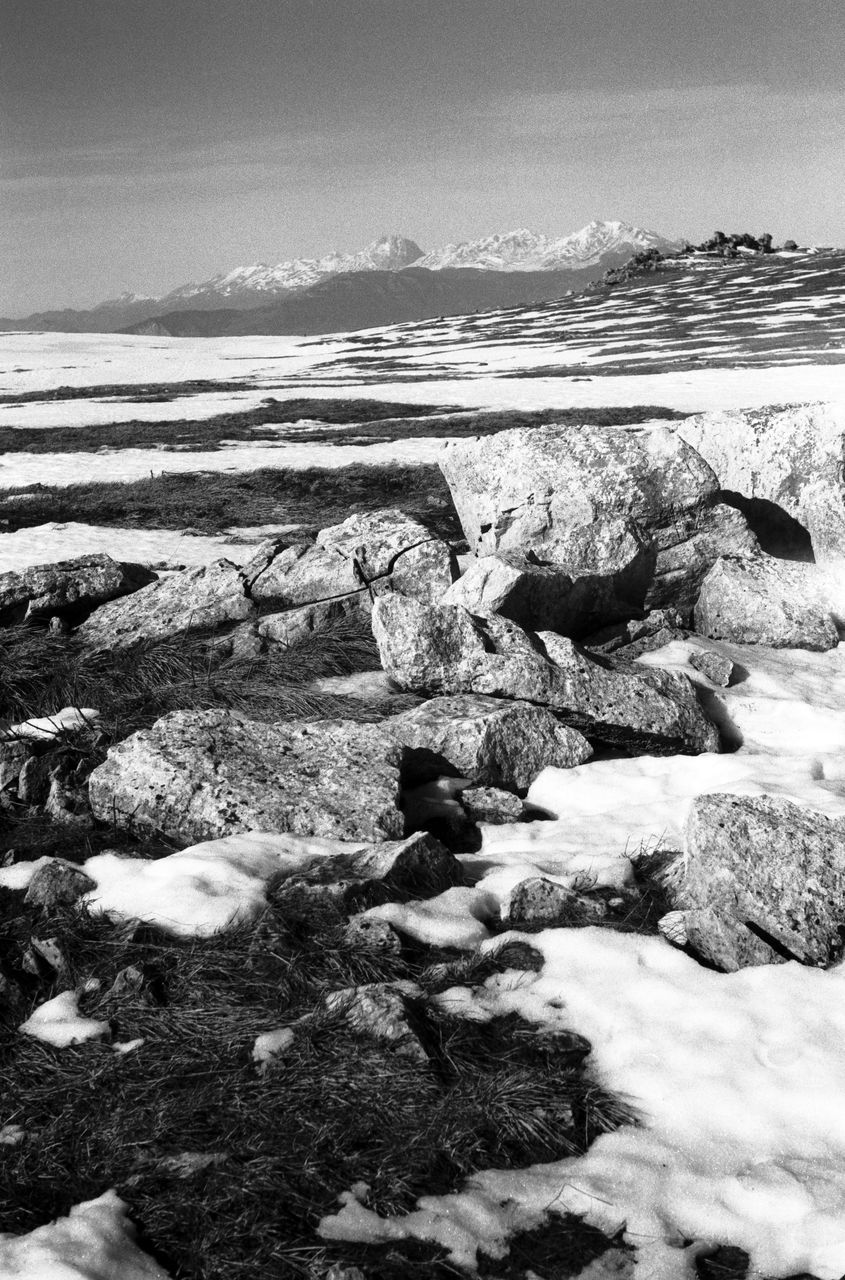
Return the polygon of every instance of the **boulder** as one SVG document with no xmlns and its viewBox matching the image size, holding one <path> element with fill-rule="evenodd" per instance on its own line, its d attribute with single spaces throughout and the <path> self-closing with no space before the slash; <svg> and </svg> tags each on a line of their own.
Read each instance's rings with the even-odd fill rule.
<svg viewBox="0 0 845 1280">
<path fill-rule="evenodd" d="M 690 655 L 689 662 L 691 667 L 703 675 L 713 684 L 726 689 L 730 684 L 734 674 L 734 663 L 725 655 L 709 650 L 696 650 Z"/>
<path fill-rule="evenodd" d="M 686 418 L 674 428 L 676 434 L 702 456 L 715 473 L 721 489 L 756 503 L 756 514 L 762 521 L 786 514 L 808 532 L 816 562 L 838 561 L 845 557 L 845 405 L 818 403 L 781 407 L 713 412 Z"/>
<path fill-rule="evenodd" d="M 374 594 L 389 588 L 422 599 L 438 599 L 450 585 L 454 576 L 451 549 L 418 521 L 395 509 L 355 514 L 342 523 L 319 531 L 313 544 L 300 543 L 283 549 L 268 558 L 265 547 L 244 570 L 254 600 L 277 604 L 281 609 L 309 605 L 354 593 Z"/>
<path fill-rule="evenodd" d="M 403 688 L 439 694 L 472 693 L 535 703 L 553 710 L 561 720 L 583 733 L 588 739 L 632 751 L 656 754 L 716 751 L 719 747 L 718 732 L 702 711 L 689 678 L 674 672 L 594 658 L 568 639 L 550 632 L 531 633 L 500 617 L 477 618 L 458 606 L 436 606 L 398 596 L 379 598 L 373 611 L 373 627 L 385 671 Z"/>
<path fill-rule="evenodd" d="M 254 612 L 254 606 L 248 596 L 243 574 L 236 565 L 224 558 L 208 565 L 179 572 L 145 587 L 130 597 L 105 604 L 77 629 L 76 635 L 86 648 L 97 651 L 127 649 L 140 642 L 160 640 L 198 629 L 210 628 L 223 624 L 243 621 Z"/>
<path fill-rule="evenodd" d="M 712 929 L 713 946 L 709 942 L 710 931 L 698 927 L 695 947 L 706 959 L 732 970 L 749 964 L 774 963 L 793 958 L 809 964 L 825 965 L 841 950 L 845 911 L 845 820 L 823 814 L 779 797 L 718 794 L 701 795 L 693 802 L 685 827 L 686 874 L 677 894 L 676 906 L 686 912 L 713 912 L 719 924 Z"/>
<path fill-rule="evenodd" d="M 564 571 L 574 583 L 567 633 L 581 636 L 605 623 L 668 604 L 692 604 L 702 577 L 719 554 L 753 550 L 756 544 L 741 515 L 718 505 L 718 484 L 712 470 L 697 453 L 663 423 L 634 428 L 554 425 L 502 432 L 494 436 L 454 442 L 445 449 L 440 462 L 471 548 L 479 557 L 501 552 L 532 553 L 542 564 Z"/>
<path fill-rule="evenodd" d="M 531 630 L 554 630 L 566 635 L 582 633 L 603 592 L 603 583 L 592 577 L 574 579 L 561 568 L 539 562 L 533 553 L 498 552 L 472 559 L 461 577 L 451 585 L 440 603 L 460 605 L 477 616 L 497 613 Z"/>
<path fill-rule="evenodd" d="M 489 786 L 521 790 L 527 788 L 544 767 L 554 764 L 564 769 L 585 762 L 593 752 L 583 735 L 566 725 L 544 706 L 501 698 L 464 694 L 455 696 L 435 698 L 383 722 L 381 727 L 405 746 L 404 767 L 406 777 L 422 781 L 450 773 Z"/>
<path fill-rule="evenodd" d="M 111 748 L 105 762 L 92 772 L 88 789 L 94 816 L 123 827 L 157 830 L 184 845 L 247 831 L 282 832 L 376 842 L 401 838 L 404 826 L 399 804 L 399 768 L 402 749 L 376 725 L 339 721 L 260 723 L 232 711 L 173 712 Z"/>
<path fill-rule="evenodd" d="M 713 566 L 703 583 L 694 614 L 696 632 L 711 638 L 778 648 L 801 648 L 822 651 L 835 648 L 839 641 L 838 630 L 819 588 L 816 565 L 759 556 L 753 557 L 721 557 Z"/>
<path fill-rule="evenodd" d="M 0 574 L 0 623 L 46 621 L 55 616 L 76 621 L 98 606 L 137 591 L 156 580 L 157 575 L 141 565 L 118 562 L 106 554 L 98 553 L 52 564 L 32 566 L 21 573 L 11 572 Z"/>
</svg>

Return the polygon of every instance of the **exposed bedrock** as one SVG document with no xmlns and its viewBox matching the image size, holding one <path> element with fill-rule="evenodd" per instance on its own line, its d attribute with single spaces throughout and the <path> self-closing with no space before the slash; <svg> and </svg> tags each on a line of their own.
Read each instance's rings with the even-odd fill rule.
<svg viewBox="0 0 845 1280">
<path fill-rule="evenodd" d="M 373 627 L 385 671 L 403 688 L 435 694 L 472 693 L 535 703 L 550 708 L 560 719 L 592 740 L 634 751 L 699 753 L 719 750 L 719 733 L 703 712 L 689 678 L 680 674 L 592 657 L 568 639 L 551 632 L 528 632 L 501 616 L 476 617 L 459 606 L 437 606 L 396 595 L 379 598 L 373 610 Z"/>
<path fill-rule="evenodd" d="M 677 433 L 660 424 L 634 428 L 553 425 L 454 442 L 444 449 L 440 462 L 472 551 L 480 557 L 513 553 L 528 558 L 535 569 L 521 568 L 529 581 L 508 591 L 512 617 L 517 598 L 528 600 L 518 619 L 526 623 L 538 615 L 533 601 L 542 589 L 537 568 L 550 568 L 569 577 L 568 605 L 555 620 L 560 631 L 578 637 L 604 624 L 666 605 L 689 608 L 696 598 L 701 581 L 719 554 L 755 552 L 758 544 L 741 513 L 719 502 L 719 484 L 711 467 Z M 466 589 L 474 591 L 473 607 L 495 593 L 499 583 L 481 583 L 484 570 L 476 570 Z"/>
</svg>

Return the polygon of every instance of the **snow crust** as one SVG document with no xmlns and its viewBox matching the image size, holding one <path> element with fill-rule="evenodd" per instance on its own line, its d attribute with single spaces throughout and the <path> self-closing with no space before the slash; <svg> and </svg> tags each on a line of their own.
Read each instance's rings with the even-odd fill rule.
<svg viewBox="0 0 845 1280">
<path fill-rule="evenodd" d="M 0 1280 L 119 1280 L 169 1280 L 169 1275 L 135 1244 L 135 1230 L 127 1215 L 127 1207 L 114 1190 L 108 1190 L 98 1198 L 75 1205 L 67 1216 L 17 1237 L 8 1233 L 0 1233 Z"/>
<path fill-rule="evenodd" d="M 381 1219 L 350 1195 L 340 1212 L 320 1223 L 323 1237 L 374 1241 L 414 1237 L 445 1244 L 456 1262 L 473 1268 L 477 1249 L 502 1257 L 509 1234 L 537 1226 L 548 1212 L 579 1214 L 609 1235 L 623 1227 L 631 1244 L 649 1243 L 636 1274 L 692 1277 L 691 1256 L 678 1247 L 686 1240 L 726 1243 L 745 1249 L 761 1273 L 779 1278 L 807 1271 L 822 1280 L 838 1280 L 845 1269 L 845 972 L 808 969 L 795 964 L 755 967 L 725 976 L 705 969 L 661 940 L 592 929 L 552 930 L 527 938 L 545 957 L 540 973 L 500 973 L 463 999 L 481 1019 L 512 1012 L 542 1026 L 573 1029 L 591 1040 L 593 1069 L 599 1084 L 632 1103 L 646 1124 L 601 1136 L 584 1156 L 514 1171 L 488 1171 L 472 1177 L 460 1194 L 422 1199 L 417 1210 L 403 1218 Z"/>
<path fill-rule="evenodd" d="M 38 1006 L 30 1017 L 17 1028 L 21 1033 L 60 1048 L 93 1040 L 110 1038 L 109 1023 L 81 1016 L 78 1007 L 78 995 L 72 991 L 65 991 Z"/>
</svg>

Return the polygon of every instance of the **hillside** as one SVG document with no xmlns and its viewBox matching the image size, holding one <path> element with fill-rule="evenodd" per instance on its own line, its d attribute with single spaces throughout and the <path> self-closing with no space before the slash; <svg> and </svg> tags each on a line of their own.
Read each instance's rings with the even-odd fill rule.
<svg viewBox="0 0 845 1280">
<path fill-rule="evenodd" d="M 377 326 L 416 321 L 444 315 L 456 315 L 546 301 L 585 286 L 600 277 L 601 267 L 574 271 L 499 272 L 465 268 L 434 270 L 412 267 L 399 272 L 386 271 L 337 275 L 264 306 L 241 310 L 176 310 L 129 326 L 121 332 L 178 336 L 227 336 L 253 334 L 292 334 L 311 335 L 342 331 L 354 331 Z"/>
</svg>

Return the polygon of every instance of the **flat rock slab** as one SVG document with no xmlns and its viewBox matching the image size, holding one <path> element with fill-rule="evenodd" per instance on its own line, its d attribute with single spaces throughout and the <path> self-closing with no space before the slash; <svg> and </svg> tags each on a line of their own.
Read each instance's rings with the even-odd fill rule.
<svg viewBox="0 0 845 1280">
<path fill-rule="evenodd" d="M 816 566 L 761 555 L 753 557 L 723 557 L 716 561 L 704 580 L 694 613 L 696 632 L 711 638 L 775 647 L 800 648 L 823 651 L 834 648 L 839 642 L 839 635 L 830 610 L 824 600 Z"/>
<path fill-rule="evenodd" d="M 141 565 L 118 562 L 106 554 L 93 554 L 57 563 L 33 566 L 22 573 L 11 572 L 0 574 L 0 623 L 10 623 L 20 621 L 34 622 L 56 616 L 76 620 L 98 606 L 136 591 L 155 581 L 157 575 Z"/>
<path fill-rule="evenodd" d="M 232 711 L 174 712 L 110 749 L 106 762 L 93 771 L 88 788 L 95 817 L 126 827 L 157 830 L 182 843 L 192 843 L 247 831 L 281 832 L 375 842 L 400 838 L 405 830 L 399 803 L 401 747 L 377 726 L 343 721 L 259 723 Z"/>
<path fill-rule="evenodd" d="M 776 962 L 792 958 L 811 964 L 826 965 L 842 948 L 841 926 L 845 926 L 845 819 L 830 817 L 779 797 L 714 794 L 700 796 L 693 804 L 685 828 L 686 875 L 678 893 L 678 906 L 685 910 L 713 912 L 720 927 L 696 933 L 698 951 L 724 968 L 735 969 L 751 964 Z M 767 943 L 771 953 L 761 961 L 760 942 Z"/>
<path fill-rule="evenodd" d="M 224 558 L 205 566 L 177 573 L 153 583 L 127 598 L 113 601 L 96 610 L 75 632 L 86 648 L 99 651 L 130 648 L 139 642 L 160 640 L 190 631 L 244 620 L 254 612 L 254 606 L 248 596 L 244 578 L 238 566 Z"/>
<path fill-rule="evenodd" d="M 544 767 L 551 765 L 565 768 L 582 763 L 594 754 L 584 735 L 562 723 L 549 709 L 531 703 L 471 694 L 461 694 L 449 697 L 436 698 L 384 722 L 382 727 L 405 746 L 405 774 L 422 782 L 450 772 L 483 785 L 524 790 Z"/>
<path fill-rule="evenodd" d="M 375 602 L 373 628 L 385 670 L 403 688 L 435 694 L 472 693 L 535 703 L 550 709 L 562 720 L 591 740 L 623 747 L 629 751 L 659 753 L 718 751 L 719 733 L 703 712 L 688 678 L 672 673 L 650 669 L 593 658 L 569 640 L 551 632 L 531 633 L 496 615 L 485 618 L 475 617 L 459 606 L 435 606 L 393 595 Z"/>
</svg>

